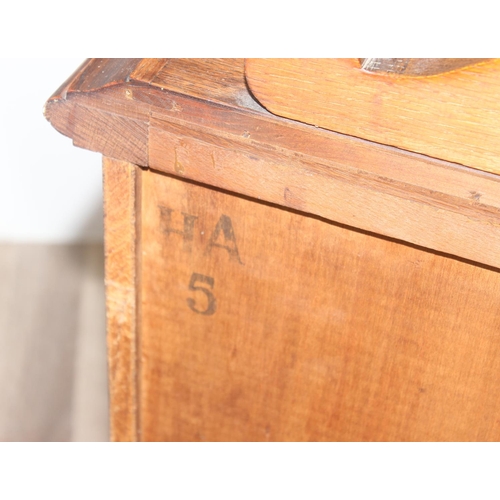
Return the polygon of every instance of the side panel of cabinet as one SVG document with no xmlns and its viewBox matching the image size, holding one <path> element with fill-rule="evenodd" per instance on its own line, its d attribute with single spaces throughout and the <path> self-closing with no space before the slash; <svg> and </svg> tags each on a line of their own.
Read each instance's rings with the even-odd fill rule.
<svg viewBox="0 0 500 500">
<path fill-rule="evenodd" d="M 136 441 L 140 438 L 139 433 L 137 392 L 138 388 L 137 366 L 138 320 L 137 306 L 140 288 L 138 288 L 140 239 L 138 235 L 140 223 L 140 182 L 142 170 L 134 164 L 105 157 L 103 161 L 104 186 L 105 266 L 107 332 L 110 407 L 111 441 Z"/>
<path fill-rule="evenodd" d="M 314 217 L 217 191 L 147 170 L 142 176 L 141 268 L 140 413 L 142 440 L 250 440 L 500 440 L 500 274 L 496 271 L 346 228 Z"/>
</svg>

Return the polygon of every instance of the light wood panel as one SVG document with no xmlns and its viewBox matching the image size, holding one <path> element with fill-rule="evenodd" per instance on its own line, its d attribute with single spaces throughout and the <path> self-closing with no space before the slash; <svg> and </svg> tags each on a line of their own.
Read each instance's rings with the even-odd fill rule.
<svg viewBox="0 0 500 500">
<path fill-rule="evenodd" d="M 275 114 L 339 132 L 458 163 L 490 172 L 500 173 L 500 157 L 498 153 L 500 122 L 500 104 L 497 98 L 500 91 L 500 59 L 491 60 L 446 73 L 417 78 L 404 76 L 368 73 L 362 70 L 358 59 L 246 59 L 246 78 L 251 91 L 262 105 Z"/>
<path fill-rule="evenodd" d="M 498 272 L 351 230 L 303 214 L 255 202 L 149 171 L 142 177 L 142 305 L 140 395 L 142 440 L 239 440 L 244 441 L 285 440 L 500 440 L 500 383 L 500 357 L 499 316 L 500 276 Z"/>
<path fill-rule="evenodd" d="M 138 278 L 136 260 L 137 242 L 136 224 L 140 224 L 140 212 L 137 211 L 136 192 L 141 173 L 140 169 L 132 164 L 104 157 L 103 163 L 104 177 L 105 274 L 106 295 L 107 332 L 109 375 L 111 435 L 112 441 L 138 441 L 137 364 L 137 325 L 138 317 L 136 303 L 138 296 L 137 282 Z"/>
</svg>

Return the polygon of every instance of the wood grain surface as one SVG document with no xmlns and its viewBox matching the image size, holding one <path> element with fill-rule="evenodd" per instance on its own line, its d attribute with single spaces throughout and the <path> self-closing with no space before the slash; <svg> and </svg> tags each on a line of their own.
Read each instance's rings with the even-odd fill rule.
<svg viewBox="0 0 500 500">
<path fill-rule="evenodd" d="M 165 121 L 159 121 L 153 116 L 151 133 L 150 166 L 160 170 L 253 197 L 324 217 L 330 220 L 494 266 L 500 263 L 500 239 L 499 212 L 496 195 L 488 196 L 495 206 L 489 207 L 482 203 L 484 190 L 473 186 L 487 186 L 490 193 L 499 193 L 500 184 L 496 178 L 465 176 L 462 180 L 445 169 L 438 172 L 443 177 L 429 177 L 426 188 L 402 181 L 413 165 L 419 169 L 418 159 L 396 154 L 385 164 L 378 163 L 375 150 L 357 150 L 358 168 L 362 165 L 367 170 L 352 169 L 348 166 L 354 152 L 330 143 L 333 149 L 326 153 L 344 159 L 343 164 L 314 156 L 316 151 L 327 150 L 328 144 L 321 144 L 321 134 L 312 136 L 301 154 L 285 151 L 267 150 L 259 144 L 260 135 L 268 132 L 261 124 L 248 128 L 255 134 L 247 147 L 243 130 L 239 138 L 235 129 L 223 137 L 211 134 L 206 128 L 199 131 L 187 129 Z M 388 163 L 397 174 L 390 178 L 384 174 L 389 174 Z M 422 169 L 417 175 L 423 179 L 425 175 Z M 235 122 L 239 119 L 233 115 Z"/>
<path fill-rule="evenodd" d="M 136 166 L 122 161 L 104 158 L 103 166 L 104 172 L 105 273 L 107 330 L 109 373 L 111 434 L 112 441 L 138 441 L 137 364 L 137 325 L 138 317 L 136 303 L 139 297 L 136 255 L 138 239 L 136 232 L 136 224 L 140 224 L 140 214 L 137 210 L 136 192 L 140 171 Z"/>
<path fill-rule="evenodd" d="M 500 91 L 500 59 L 490 60 L 447 73 L 417 78 L 364 72 L 357 59 L 246 59 L 246 79 L 253 94 L 266 109 L 278 115 L 357 137 L 500 174 L 500 157 L 498 153 L 500 122 L 500 103 L 497 97 Z"/>
<path fill-rule="evenodd" d="M 428 441 L 483 441 L 500 439 L 500 383 L 500 347 L 498 306 L 500 294 L 500 273 L 471 264 L 351 230 L 314 217 L 245 199 L 147 170 L 142 177 L 141 276 L 142 321 L 141 325 L 140 418 L 143 440 L 162 441 Z"/>
<path fill-rule="evenodd" d="M 429 76 L 454 71 L 489 60 L 490 59 L 470 58 L 466 59 L 460 58 L 365 58 L 359 60 L 361 65 L 362 70 L 377 73 L 384 73 L 409 76 Z"/>
<path fill-rule="evenodd" d="M 256 103 L 246 86 L 242 60 L 89 60 L 47 103 L 45 114 L 54 126 L 80 146 L 107 154 L 104 164 L 106 277 L 112 437 L 116 441 L 492 441 L 500 440 L 499 328 L 498 303 L 500 295 L 500 177 L 487 172 L 271 115 Z M 483 71 L 491 63 L 485 62 L 462 71 Z"/>
<path fill-rule="evenodd" d="M 106 72 L 110 80 L 101 88 L 95 88 L 94 66 L 107 63 L 89 61 L 89 71 L 73 80 L 47 103 L 46 116 L 57 129 L 73 138 L 75 144 L 122 160 L 168 172 L 273 203 L 294 208 L 342 223 L 493 266 L 500 262 L 499 219 L 500 184 L 498 176 L 472 169 L 276 117 L 261 109 L 252 99 L 245 86 L 242 60 L 191 60 L 155 61 L 145 60 L 136 64 L 131 74 L 121 81 L 115 81 L 114 75 L 121 73 L 114 62 Z M 145 81 L 133 80 L 132 75 L 144 77 Z"/>
</svg>

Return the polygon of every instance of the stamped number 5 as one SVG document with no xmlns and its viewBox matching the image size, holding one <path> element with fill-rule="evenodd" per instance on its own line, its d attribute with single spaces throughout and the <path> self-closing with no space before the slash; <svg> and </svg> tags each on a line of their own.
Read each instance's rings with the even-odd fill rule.
<svg viewBox="0 0 500 500">
<path fill-rule="evenodd" d="M 189 283 L 189 289 L 193 291 L 201 291 L 206 297 L 207 306 L 204 310 L 198 307 L 195 299 L 191 298 L 187 298 L 187 304 L 191 310 L 197 313 L 205 315 L 213 315 L 216 310 L 216 300 L 211 290 L 214 288 L 214 278 L 204 275 L 196 273 L 193 273 Z"/>
</svg>

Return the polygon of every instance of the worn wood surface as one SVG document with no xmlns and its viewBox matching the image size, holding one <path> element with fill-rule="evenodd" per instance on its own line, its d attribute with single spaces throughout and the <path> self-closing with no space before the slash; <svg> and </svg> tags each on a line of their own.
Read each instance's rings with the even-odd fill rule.
<svg viewBox="0 0 500 500">
<path fill-rule="evenodd" d="M 314 158 L 314 146 L 325 147 L 318 133 L 308 144 L 312 155 L 270 151 L 258 148 L 259 133 L 265 134 L 267 130 L 260 126 L 250 146 L 246 147 L 244 138 L 228 134 L 224 137 L 186 129 L 164 121 L 157 121 L 153 115 L 151 133 L 150 165 L 160 170 L 263 200 L 318 215 L 334 221 L 494 266 L 500 263 L 500 234 L 498 200 L 492 193 L 499 193 L 500 183 L 494 178 L 465 176 L 462 181 L 445 168 L 438 173 L 442 175 L 439 188 L 437 178 L 427 178 L 428 187 L 417 186 L 385 177 L 384 173 L 374 173 L 377 167 L 383 167 L 371 150 L 357 151 L 360 155 L 358 166 L 363 165 L 367 171 L 339 167 L 337 162 Z M 389 161 L 403 179 L 415 159 L 396 154 Z M 485 190 L 474 186 L 487 187 L 493 207 L 481 202 Z M 334 149 L 332 153 L 339 158 L 344 156 L 345 150 Z M 350 150 L 345 157 L 347 163 L 352 158 Z M 425 176 L 423 169 L 418 175 Z"/>
<path fill-rule="evenodd" d="M 185 60 L 136 62 L 129 75 L 117 82 L 115 76 L 121 72 L 113 62 L 106 72 L 110 82 L 97 81 L 102 87 L 96 88 L 95 67 L 108 64 L 99 60 L 88 62 L 90 70 L 72 80 L 47 103 L 46 116 L 57 129 L 70 136 L 77 145 L 102 152 L 106 155 L 182 176 L 284 206 L 291 207 L 349 225 L 494 266 L 500 262 L 499 223 L 500 184 L 497 176 L 461 166 L 305 125 L 270 115 L 254 102 L 245 87 L 242 60 Z M 133 80 L 132 75 L 139 75 L 145 81 Z"/>
<path fill-rule="evenodd" d="M 500 185 L 497 175 L 270 115 L 255 102 L 245 85 L 243 60 L 89 60 L 47 103 L 46 116 L 57 129 L 74 139 L 75 144 L 105 153 L 106 272 L 112 437 L 116 441 L 226 440 L 489 441 L 500 439 L 499 329 Z"/>
<path fill-rule="evenodd" d="M 116 441 L 138 441 L 138 413 L 137 392 L 138 388 L 137 363 L 137 329 L 138 315 L 136 302 L 140 296 L 137 286 L 138 278 L 136 255 L 138 244 L 136 230 L 136 225 L 141 223 L 136 190 L 140 189 L 140 169 L 134 165 L 122 161 L 105 158 L 103 163 L 104 175 L 105 269 L 107 332 L 110 398 L 111 440 Z"/>
<path fill-rule="evenodd" d="M 142 440 L 179 441 L 224 440 L 255 441 L 351 440 L 355 441 L 500 440 L 500 383 L 500 354 L 499 319 L 500 273 L 336 225 L 324 220 L 202 187 L 147 170 L 142 178 L 142 298 L 140 399 Z"/>
<path fill-rule="evenodd" d="M 246 64 L 246 78 L 251 91 L 263 106 L 273 113 L 331 130 L 439 158 L 487 171 L 500 173 L 500 157 L 498 153 L 500 122 L 500 103 L 497 97 L 500 91 L 500 59 L 490 60 L 454 71 L 427 77 L 413 78 L 397 75 L 373 74 L 362 71 L 358 59 L 247 59 Z"/>
<path fill-rule="evenodd" d="M 417 77 L 420 76 L 429 76 L 454 71 L 486 61 L 489 59 L 470 58 L 466 59 L 458 58 L 365 58 L 359 60 L 361 65 L 361 69 L 376 73 L 384 73 Z"/>
</svg>

